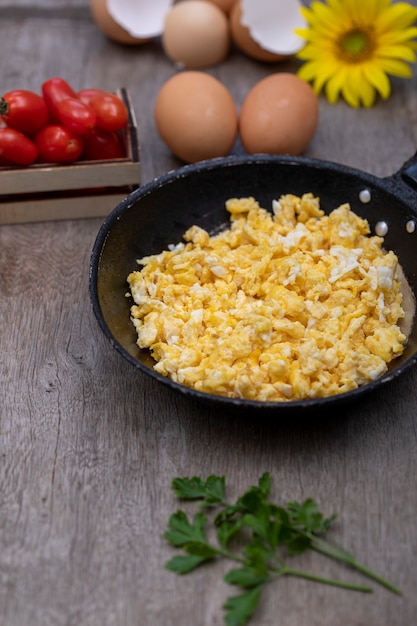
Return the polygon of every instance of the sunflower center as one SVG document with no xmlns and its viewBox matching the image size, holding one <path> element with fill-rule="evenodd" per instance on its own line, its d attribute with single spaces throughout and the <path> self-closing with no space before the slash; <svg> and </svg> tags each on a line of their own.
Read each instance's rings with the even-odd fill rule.
<svg viewBox="0 0 417 626">
<path fill-rule="evenodd" d="M 339 53 L 346 62 L 353 63 L 357 63 L 368 59 L 373 53 L 375 46 L 371 30 L 365 31 L 359 28 L 355 28 L 347 32 L 343 33 L 338 42 Z"/>
</svg>

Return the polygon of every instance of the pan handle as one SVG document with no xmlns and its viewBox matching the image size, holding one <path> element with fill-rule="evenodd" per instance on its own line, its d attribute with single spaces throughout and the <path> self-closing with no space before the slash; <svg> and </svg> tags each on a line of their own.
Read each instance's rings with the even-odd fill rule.
<svg viewBox="0 0 417 626">
<path fill-rule="evenodd" d="M 417 199 L 417 152 L 409 159 L 408 159 L 396 173 L 383 179 L 386 186 L 391 192 L 400 197 L 406 202 L 414 206 Z"/>
</svg>

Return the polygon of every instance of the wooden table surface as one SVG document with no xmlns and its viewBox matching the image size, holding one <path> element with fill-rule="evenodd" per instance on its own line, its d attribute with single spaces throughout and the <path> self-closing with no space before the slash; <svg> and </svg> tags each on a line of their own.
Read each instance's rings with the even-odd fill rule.
<svg viewBox="0 0 417 626">
<path fill-rule="evenodd" d="M 208 566 L 184 578 L 163 569 L 173 552 L 163 537 L 169 515 L 179 507 L 169 485 L 174 476 L 226 475 L 231 497 L 238 495 L 268 470 L 273 478 L 272 498 L 277 502 L 314 497 L 326 513 L 339 512 L 334 531 L 337 539 L 369 566 L 402 588 L 401 598 L 377 586 L 372 594 L 360 594 L 286 577 L 268 588 L 252 623 L 261 626 L 410 626 L 417 623 L 417 447 L 416 443 L 417 371 L 413 370 L 380 391 L 352 405 L 343 405 L 326 417 L 313 413 L 302 423 L 278 415 L 273 419 L 229 414 L 176 395 L 136 371 L 107 343 L 92 313 L 88 289 L 89 256 L 102 219 L 94 219 L 0 226 L 0 624 L 8 626 L 220 626 L 223 622 L 222 605 L 230 590 L 222 580 L 225 565 Z M 77 88 L 95 86 L 110 90 L 123 85 L 131 91 L 140 134 L 143 183 L 180 165 L 158 138 L 153 119 L 153 102 L 160 86 L 176 71 L 157 42 L 141 47 L 122 47 L 107 40 L 92 21 L 87 0 L 0 1 L 0 71 L 2 92 L 16 88 L 38 89 L 43 80 L 60 74 Z M 396 172 L 417 146 L 417 79 L 393 81 L 393 97 L 369 110 L 353 110 L 341 102 L 333 107 L 320 98 L 320 125 L 306 155 L 347 164 L 383 177 Z M 295 60 L 271 66 L 259 64 L 234 50 L 224 63 L 207 71 L 225 82 L 239 105 L 250 87 L 270 72 L 296 70 Z M 304 556 L 296 565 L 362 583 L 364 577 L 315 556 Z"/>
</svg>

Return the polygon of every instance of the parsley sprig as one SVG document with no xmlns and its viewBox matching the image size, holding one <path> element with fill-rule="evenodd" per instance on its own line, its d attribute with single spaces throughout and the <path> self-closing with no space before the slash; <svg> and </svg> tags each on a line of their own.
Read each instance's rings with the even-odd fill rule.
<svg viewBox="0 0 417 626">
<path fill-rule="evenodd" d="M 399 589 L 365 566 L 330 537 L 328 531 L 336 515 L 325 518 L 312 498 L 301 502 L 289 502 L 284 506 L 277 506 L 269 501 L 271 478 L 269 473 L 263 473 L 256 486 L 252 486 L 232 504 L 226 501 L 226 477 L 211 475 L 205 480 L 198 477 L 188 478 L 175 478 L 172 482 L 174 493 L 179 499 L 199 502 L 192 520 L 182 509 L 171 515 L 164 536 L 171 545 L 182 550 L 182 554 L 176 555 L 166 563 L 166 569 L 181 574 L 187 574 L 203 564 L 222 558 L 230 559 L 235 564 L 224 577 L 225 582 L 240 588 L 241 593 L 230 597 L 223 606 L 225 610 L 224 619 L 226 626 L 241 626 L 247 623 L 257 608 L 263 588 L 272 581 L 284 575 L 297 577 L 354 591 L 371 592 L 371 587 L 323 577 L 291 567 L 287 562 L 287 557 L 298 555 L 310 549 L 350 566 L 400 596 Z M 213 538 L 206 538 L 209 530 L 213 531 Z"/>
</svg>

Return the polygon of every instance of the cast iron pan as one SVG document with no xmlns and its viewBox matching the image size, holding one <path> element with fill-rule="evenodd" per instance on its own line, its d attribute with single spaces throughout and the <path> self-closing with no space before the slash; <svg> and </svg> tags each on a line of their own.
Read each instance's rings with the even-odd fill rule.
<svg viewBox="0 0 417 626">
<path fill-rule="evenodd" d="M 131 300 L 126 295 L 128 288 L 126 278 L 132 270 L 139 269 L 135 261 L 143 256 L 160 252 L 170 244 L 180 242 L 187 227 L 196 224 L 212 233 L 229 223 L 229 216 L 224 208 L 225 200 L 231 197 L 254 196 L 264 208 L 270 208 L 272 201 L 287 193 L 298 195 L 309 192 L 320 197 L 321 207 L 327 214 L 342 203 L 349 202 L 353 211 L 368 220 L 373 235 L 381 222 L 386 225 L 385 248 L 393 250 L 397 255 L 411 290 L 412 302 L 417 294 L 417 226 L 417 169 L 417 154 L 392 176 L 380 178 L 338 164 L 309 158 L 271 155 L 233 156 L 200 162 L 170 172 L 134 191 L 109 214 L 99 231 L 93 248 L 90 265 L 90 293 L 94 313 L 103 332 L 115 349 L 135 367 L 172 389 L 192 397 L 227 407 L 236 407 L 275 412 L 327 407 L 375 390 L 398 376 L 415 364 L 417 357 L 417 323 L 412 318 L 410 334 L 404 354 L 393 362 L 388 372 L 380 378 L 356 390 L 326 398 L 287 402 L 261 402 L 222 397 L 195 391 L 157 374 L 152 368 L 153 362 L 147 350 L 140 350 L 136 344 L 137 335 L 130 319 Z"/>
</svg>

